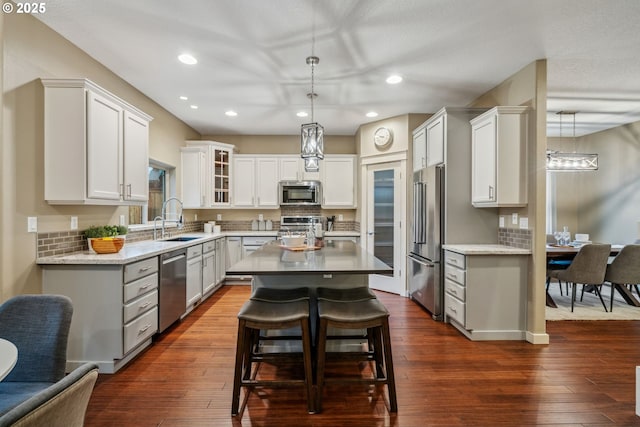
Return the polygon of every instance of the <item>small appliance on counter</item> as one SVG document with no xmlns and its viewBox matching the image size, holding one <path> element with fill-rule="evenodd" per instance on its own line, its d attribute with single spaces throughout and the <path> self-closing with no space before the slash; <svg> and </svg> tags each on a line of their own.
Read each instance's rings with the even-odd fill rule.
<svg viewBox="0 0 640 427">
<path fill-rule="evenodd" d="M 310 227 L 313 229 L 316 239 L 322 239 L 324 234 L 324 217 L 318 216 L 281 216 L 280 225 L 280 230 L 279 235 L 280 237 L 284 235 L 306 233 Z"/>
</svg>

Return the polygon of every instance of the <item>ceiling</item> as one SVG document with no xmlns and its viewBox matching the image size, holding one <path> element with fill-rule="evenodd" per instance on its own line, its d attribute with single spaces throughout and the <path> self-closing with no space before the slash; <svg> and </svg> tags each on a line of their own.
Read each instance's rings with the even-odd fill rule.
<svg viewBox="0 0 640 427">
<path fill-rule="evenodd" d="M 464 106 L 536 59 L 548 58 L 548 136 L 558 135 L 559 110 L 577 111 L 575 132 L 577 136 L 640 120 L 640 1 L 636 0 L 203 0 L 176 1 L 160 0 L 47 0 L 45 13 L 35 16 L 203 135 L 240 134 L 298 134 L 300 125 L 312 120 L 295 116 L 298 111 L 310 109 L 311 69 L 304 60 L 313 53 L 321 59 L 315 70 L 314 120 L 323 124 L 328 135 L 353 135 L 361 124 L 406 113 L 432 113 L 444 106 Z M 199 59 L 196 65 L 183 65 L 176 58 L 185 51 Z M 386 77 L 394 72 L 404 77 L 402 82 L 393 86 L 385 83 Z M 565 117 L 562 127 L 563 136 L 572 136 L 573 126 Z M 379 113 L 377 119 L 364 116 L 370 110 Z M 237 117 L 226 117 L 227 109 L 237 111 Z"/>
</svg>

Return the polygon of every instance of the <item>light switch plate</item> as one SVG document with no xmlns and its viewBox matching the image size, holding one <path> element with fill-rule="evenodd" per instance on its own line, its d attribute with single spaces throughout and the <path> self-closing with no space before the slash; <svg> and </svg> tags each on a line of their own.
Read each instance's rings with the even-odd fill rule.
<svg viewBox="0 0 640 427">
<path fill-rule="evenodd" d="M 528 218 L 526 217 L 521 217 L 520 220 L 520 229 L 528 229 Z"/>
<path fill-rule="evenodd" d="M 516 213 L 512 213 L 512 223 L 513 225 L 517 225 L 518 223 L 518 214 Z"/>
<path fill-rule="evenodd" d="M 259 214 L 258 216 L 258 220 L 261 221 L 265 220 L 264 219 L 263 214 Z"/>
<path fill-rule="evenodd" d="M 73 230 L 77 230 L 78 228 L 78 217 L 76 216 L 72 216 L 70 222 L 70 229 Z"/>
<path fill-rule="evenodd" d="M 37 232 L 37 217 L 28 217 L 28 225 L 27 232 Z"/>
<path fill-rule="evenodd" d="M 344 215 L 340 214 L 338 216 L 338 221 L 343 221 L 343 216 Z"/>
<path fill-rule="evenodd" d="M 222 221 L 222 214 L 217 214 L 216 220 L 220 221 L 221 219 Z"/>
<path fill-rule="evenodd" d="M 123 226 L 126 225 L 125 215 L 120 215 L 119 218 L 119 225 Z"/>
<path fill-rule="evenodd" d="M 504 228 L 505 226 L 505 218 L 504 216 L 500 216 L 499 219 L 499 226 L 500 228 Z"/>
</svg>

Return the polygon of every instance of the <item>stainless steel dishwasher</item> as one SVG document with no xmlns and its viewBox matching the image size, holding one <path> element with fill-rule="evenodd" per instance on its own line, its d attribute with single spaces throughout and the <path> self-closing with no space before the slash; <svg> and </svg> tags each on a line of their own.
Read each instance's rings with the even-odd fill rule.
<svg viewBox="0 0 640 427">
<path fill-rule="evenodd" d="M 177 320 L 185 313 L 186 303 L 186 248 L 182 248 L 161 255 L 160 276 L 158 324 L 161 333 Z"/>
</svg>

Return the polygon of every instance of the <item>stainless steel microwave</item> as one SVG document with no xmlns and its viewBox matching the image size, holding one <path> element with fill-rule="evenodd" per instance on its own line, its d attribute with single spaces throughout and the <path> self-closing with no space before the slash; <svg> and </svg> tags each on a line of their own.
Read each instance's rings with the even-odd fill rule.
<svg viewBox="0 0 640 427">
<path fill-rule="evenodd" d="M 281 206 L 317 205 L 321 205 L 322 196 L 321 185 L 320 181 L 280 181 L 279 186 L 279 202 Z"/>
</svg>

